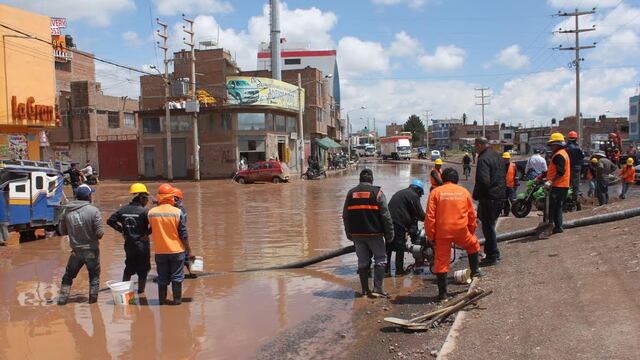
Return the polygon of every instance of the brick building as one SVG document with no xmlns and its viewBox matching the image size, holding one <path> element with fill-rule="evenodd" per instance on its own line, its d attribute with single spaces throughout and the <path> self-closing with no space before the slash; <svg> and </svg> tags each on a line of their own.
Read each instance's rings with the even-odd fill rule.
<svg viewBox="0 0 640 360">
<path fill-rule="evenodd" d="M 388 125 L 386 125 L 386 129 L 385 132 L 386 136 L 391 136 L 396 135 L 403 131 L 403 125 L 401 124 L 392 123 Z"/>
</svg>

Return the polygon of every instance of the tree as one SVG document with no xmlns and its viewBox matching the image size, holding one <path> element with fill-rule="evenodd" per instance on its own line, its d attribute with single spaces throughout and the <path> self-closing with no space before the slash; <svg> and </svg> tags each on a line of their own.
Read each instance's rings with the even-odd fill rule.
<svg viewBox="0 0 640 360">
<path fill-rule="evenodd" d="M 418 145 L 423 135 L 426 133 L 424 124 L 421 120 L 417 115 L 413 114 L 408 119 L 405 123 L 403 127 L 404 131 L 412 133 L 412 142 Z"/>
</svg>

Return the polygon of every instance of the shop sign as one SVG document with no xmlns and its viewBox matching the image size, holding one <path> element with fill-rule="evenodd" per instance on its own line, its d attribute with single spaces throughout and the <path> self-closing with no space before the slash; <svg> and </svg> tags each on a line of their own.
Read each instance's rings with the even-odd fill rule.
<svg viewBox="0 0 640 360">
<path fill-rule="evenodd" d="M 21 103 L 18 100 L 16 96 L 12 96 L 11 104 L 12 112 L 11 111 L 13 122 L 28 120 L 28 124 L 35 124 L 42 123 L 42 125 L 53 125 L 55 120 L 54 107 L 47 105 L 39 105 L 35 103 L 35 97 L 28 97 L 25 102 Z"/>
<path fill-rule="evenodd" d="M 61 18 L 51 17 L 50 20 L 51 35 L 61 35 L 61 29 L 66 28 L 67 24 L 67 22 L 66 18 Z"/>
<path fill-rule="evenodd" d="M 301 91 L 300 100 L 298 95 L 298 88 L 292 84 L 268 78 L 252 77 L 233 76 L 226 78 L 227 100 L 227 104 L 231 105 L 266 106 L 296 111 L 298 110 L 299 101 L 304 102 L 304 90 Z"/>
<path fill-rule="evenodd" d="M 56 61 L 60 61 L 64 62 L 70 60 L 73 56 L 72 52 L 68 51 L 66 41 L 65 35 L 52 35 L 52 45 L 54 53 L 54 57 L 56 58 Z"/>
</svg>

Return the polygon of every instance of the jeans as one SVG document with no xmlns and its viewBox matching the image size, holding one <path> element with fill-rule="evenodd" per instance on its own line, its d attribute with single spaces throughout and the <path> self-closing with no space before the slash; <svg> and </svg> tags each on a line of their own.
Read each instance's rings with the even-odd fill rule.
<svg viewBox="0 0 640 360">
<path fill-rule="evenodd" d="M 62 284 L 71 286 L 74 280 L 77 276 L 81 268 L 86 265 L 89 276 L 90 287 L 99 288 L 100 276 L 100 267 L 99 250 L 72 250 L 70 257 L 69 257 L 65 272 L 62 279 Z"/>
<path fill-rule="evenodd" d="M 485 238 L 484 251 L 488 259 L 500 259 L 500 253 L 497 245 L 495 225 L 496 227 L 496 222 L 504 206 L 502 200 L 483 200 L 485 199 L 479 201 L 478 208 L 478 218 L 482 224 L 482 231 Z"/>
<path fill-rule="evenodd" d="M 125 240 L 124 249 L 126 257 L 125 260 L 125 267 L 123 275 L 123 281 L 129 281 L 132 275 L 137 275 L 139 280 L 146 277 L 151 267 L 150 262 L 150 246 L 149 241 L 137 240 Z"/>
<path fill-rule="evenodd" d="M 559 230 L 563 229 L 563 206 L 568 192 L 568 188 L 559 188 L 553 187 L 550 192 L 549 215 L 549 220 L 554 222 L 554 229 Z"/>
<path fill-rule="evenodd" d="M 401 273 L 404 269 L 404 256 L 406 244 L 406 237 L 408 233 L 411 238 L 413 244 L 417 236 L 417 224 L 414 229 L 408 229 L 402 225 L 394 223 L 394 240 L 392 243 L 386 244 L 386 251 L 387 261 L 385 270 L 388 274 L 390 271 L 392 254 L 395 250 L 396 254 L 396 272 L 400 271 Z"/>
<path fill-rule="evenodd" d="M 608 204 L 609 197 L 608 192 L 608 181 L 606 180 L 598 180 L 600 179 L 596 180 L 596 195 L 598 199 L 599 205 L 601 206 L 605 204 Z"/>
<path fill-rule="evenodd" d="M 624 199 L 625 197 L 626 199 L 626 195 L 630 187 L 631 183 L 623 182 L 622 185 L 622 191 L 620 195 L 620 198 Z"/>
<path fill-rule="evenodd" d="M 186 254 L 185 252 L 170 254 L 156 254 L 155 258 L 158 276 L 157 279 L 158 286 L 167 285 L 171 282 L 174 283 L 181 283 L 184 279 L 184 271 L 183 271 Z"/>
<path fill-rule="evenodd" d="M 503 214 L 504 216 L 508 216 L 510 212 L 511 206 L 511 205 L 516 199 L 516 188 L 513 188 L 507 187 L 506 194 L 507 199 L 504 201 Z"/>
<path fill-rule="evenodd" d="M 357 256 L 358 268 L 369 268 L 371 264 L 371 258 L 373 257 L 375 266 L 386 266 L 386 254 L 385 241 L 382 236 L 379 237 L 373 237 L 366 239 L 354 239 L 355 252 Z"/>
</svg>

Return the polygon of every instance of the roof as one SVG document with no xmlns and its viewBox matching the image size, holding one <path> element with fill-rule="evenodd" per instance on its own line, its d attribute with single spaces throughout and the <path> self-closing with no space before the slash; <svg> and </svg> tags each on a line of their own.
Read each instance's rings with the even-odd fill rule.
<svg viewBox="0 0 640 360">
<path fill-rule="evenodd" d="M 325 138 L 317 139 L 315 140 L 318 145 L 322 148 L 326 149 L 337 148 L 342 148 L 342 145 L 338 144 L 330 138 L 326 137 Z"/>
</svg>

